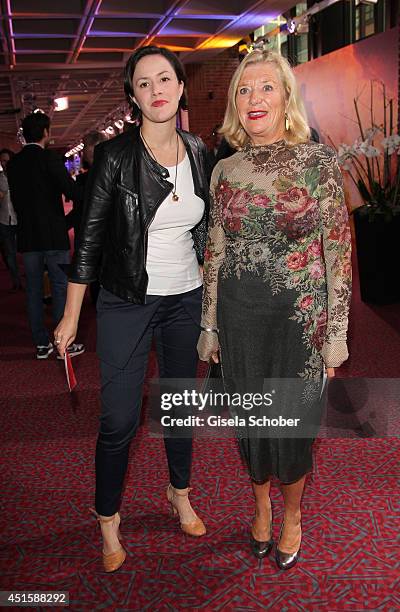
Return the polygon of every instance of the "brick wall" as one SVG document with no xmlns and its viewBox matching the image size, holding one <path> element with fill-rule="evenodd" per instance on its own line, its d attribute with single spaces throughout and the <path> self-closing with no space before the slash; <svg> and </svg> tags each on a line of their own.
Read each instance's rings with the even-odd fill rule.
<svg viewBox="0 0 400 612">
<path fill-rule="evenodd" d="M 16 135 L 15 133 L 13 134 L 5 132 L 0 132 L 0 148 L 7 148 L 15 152 L 17 152 L 22 148 L 19 144 L 16 139 Z"/>
<path fill-rule="evenodd" d="M 188 79 L 189 119 L 189 128 L 191 132 L 200 136 L 210 148 L 212 144 L 211 133 L 215 125 L 222 121 L 226 106 L 228 88 L 233 73 L 239 63 L 237 45 L 226 50 L 209 60 L 201 64 L 189 64 L 185 66 Z"/>
</svg>

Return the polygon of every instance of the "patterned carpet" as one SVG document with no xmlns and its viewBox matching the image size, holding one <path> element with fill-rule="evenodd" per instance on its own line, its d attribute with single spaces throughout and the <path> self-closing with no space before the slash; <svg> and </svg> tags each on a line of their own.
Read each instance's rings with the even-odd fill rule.
<svg viewBox="0 0 400 612">
<path fill-rule="evenodd" d="M 279 572 L 270 557 L 259 563 L 249 552 L 248 533 L 252 512 L 252 500 L 247 475 L 239 460 L 234 440 L 197 440 L 195 447 L 191 500 L 209 528 L 206 537 L 192 540 L 181 532 L 175 519 L 169 516 L 165 498 L 167 471 L 162 442 L 147 435 L 145 424 L 132 445 L 130 466 L 122 510 L 122 531 L 128 555 L 126 563 L 116 575 L 104 574 L 99 560 L 100 542 L 98 527 L 88 510 L 93 503 L 94 455 L 98 407 L 98 377 L 95 352 L 94 309 L 88 301 L 84 307 L 80 340 L 86 342 L 89 350 L 74 361 L 79 386 L 75 394 L 67 394 L 62 363 L 53 358 L 41 363 L 34 359 L 25 317 L 24 295 L 7 293 L 8 279 L 0 263 L 1 390 L 0 411 L 1 450 L 0 549 L 1 588 L 20 590 L 67 590 L 70 594 L 70 610 L 194 610 L 352 611 L 394 611 L 400 609 L 399 505 L 399 439 L 318 440 L 315 446 L 315 469 L 308 481 L 303 504 L 303 539 L 301 563 L 288 573 Z M 360 303 L 357 288 L 353 300 L 350 362 L 341 369 L 340 376 L 400 377 L 399 306 L 373 308 Z M 283 509 L 277 486 L 273 486 L 274 534 L 277 538 Z M 149 375 L 155 374 L 152 360 Z"/>
</svg>

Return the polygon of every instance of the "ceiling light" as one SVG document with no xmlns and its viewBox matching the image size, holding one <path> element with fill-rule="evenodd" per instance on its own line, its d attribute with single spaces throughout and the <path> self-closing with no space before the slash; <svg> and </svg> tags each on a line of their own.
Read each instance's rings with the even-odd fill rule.
<svg viewBox="0 0 400 612">
<path fill-rule="evenodd" d="M 62 111 L 68 109 L 69 105 L 69 101 L 68 97 L 60 97 L 54 99 L 54 110 L 57 111 Z"/>
</svg>

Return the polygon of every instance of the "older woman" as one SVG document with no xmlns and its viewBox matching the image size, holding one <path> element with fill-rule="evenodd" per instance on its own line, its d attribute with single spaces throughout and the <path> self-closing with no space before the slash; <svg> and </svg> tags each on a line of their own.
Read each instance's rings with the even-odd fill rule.
<svg viewBox="0 0 400 612">
<path fill-rule="evenodd" d="M 199 138 L 176 128 L 177 111 L 185 104 L 185 75 L 183 67 L 176 55 L 164 48 L 149 46 L 136 50 L 128 60 L 125 70 L 125 93 L 141 126 L 96 147 L 80 230 L 79 246 L 73 260 L 64 317 L 55 331 L 55 341 L 62 356 L 74 339 L 86 286 L 98 278 L 102 287 L 97 301 L 98 321 L 97 351 L 101 362 L 101 390 L 102 408 L 96 452 L 96 509 L 103 537 L 103 565 L 107 572 L 116 571 L 124 562 L 126 554 L 119 541 L 120 507 L 123 485 L 128 464 L 129 446 L 139 424 L 143 381 L 153 336 L 156 340 L 161 378 L 195 378 L 198 359 L 196 346 L 200 331 L 202 280 L 200 267 L 205 246 L 208 205 L 208 189 L 205 146 Z M 203 521 L 196 515 L 188 499 L 192 452 L 192 439 L 165 438 L 165 444 L 170 476 L 167 497 L 175 514 L 179 516 L 182 530 L 191 536 L 203 536 L 206 531 Z"/>
<path fill-rule="evenodd" d="M 310 133 L 291 67 L 279 54 L 257 50 L 249 54 L 238 67 L 231 81 L 225 118 L 221 131 L 229 143 L 239 151 L 230 158 L 219 162 L 213 172 L 211 186 L 212 201 L 204 278 L 202 330 L 198 346 L 200 359 L 217 361 L 220 356 L 228 389 L 247 391 L 254 380 L 271 379 L 286 379 L 286 385 L 298 380 L 303 393 L 295 389 L 290 400 L 282 384 L 276 400 L 279 410 L 301 416 L 319 401 L 325 365 L 329 377 L 348 358 L 346 336 L 351 285 L 350 234 L 342 187 L 342 179 L 333 149 L 308 141 Z M 301 501 L 306 475 L 312 468 L 312 437 L 266 437 L 261 433 L 244 436 L 241 430 L 239 438 L 240 449 L 249 470 L 255 497 L 255 516 L 251 531 L 252 550 L 259 559 L 272 550 L 272 512 L 270 498 L 270 481 L 273 476 L 280 480 L 284 506 L 284 515 L 275 559 L 280 569 L 288 569 L 297 562 L 301 541 Z M 304 392 L 308 392 L 308 401 L 304 401 Z"/>
</svg>

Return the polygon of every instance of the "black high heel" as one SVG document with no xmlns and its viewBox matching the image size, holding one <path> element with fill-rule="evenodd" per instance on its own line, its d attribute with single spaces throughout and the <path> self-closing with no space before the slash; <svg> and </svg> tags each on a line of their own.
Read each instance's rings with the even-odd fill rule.
<svg viewBox="0 0 400 612">
<path fill-rule="evenodd" d="M 270 533 L 270 537 L 268 541 L 262 541 L 256 540 L 251 529 L 250 536 L 250 542 L 252 551 L 254 555 L 257 559 L 262 559 L 268 555 L 271 551 L 273 546 L 273 538 L 272 536 L 273 526 L 272 505 L 271 508 L 271 512 Z"/>
<path fill-rule="evenodd" d="M 275 551 L 275 556 L 276 562 L 280 570 L 287 570 L 292 568 L 298 562 L 300 553 L 301 545 L 296 552 L 292 553 L 287 553 L 282 551 L 278 549 L 279 541 Z M 284 523 L 282 523 L 280 531 L 279 542 L 282 534 Z"/>
</svg>

